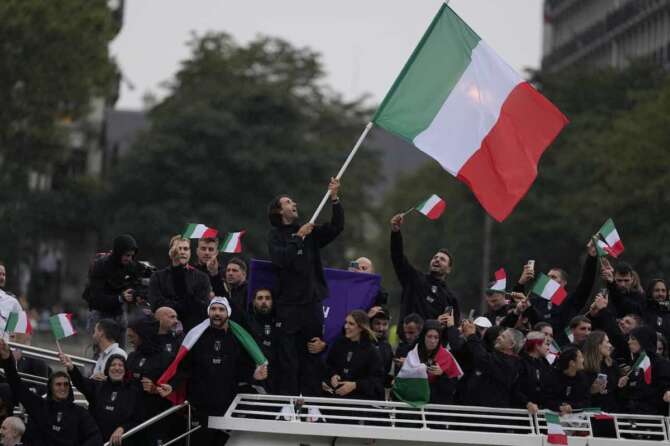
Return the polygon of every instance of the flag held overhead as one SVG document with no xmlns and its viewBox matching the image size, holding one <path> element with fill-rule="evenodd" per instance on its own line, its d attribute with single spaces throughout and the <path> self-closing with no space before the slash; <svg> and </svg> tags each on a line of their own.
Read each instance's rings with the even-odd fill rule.
<svg viewBox="0 0 670 446">
<path fill-rule="evenodd" d="M 213 238 L 217 237 L 218 232 L 216 229 L 210 228 L 202 224 L 190 223 L 187 227 L 183 234 L 184 238 L 198 239 L 203 238 Z"/>
<path fill-rule="evenodd" d="M 568 122 L 566 117 L 507 64 L 459 17 L 447 5 L 443 4 L 374 116 L 373 123 L 405 139 L 440 163 L 442 167 L 468 185 L 487 212 L 498 221 L 504 220 L 529 189 L 537 175 L 537 166 L 541 155 Z"/>
<path fill-rule="evenodd" d="M 566 290 L 556 281 L 541 272 L 533 287 L 532 292 L 540 297 L 550 301 L 554 305 L 561 305 L 567 296 Z"/>
<path fill-rule="evenodd" d="M 446 208 L 446 202 L 437 195 L 433 194 L 429 198 L 418 205 L 415 209 L 419 212 L 424 215 L 431 220 L 435 220 L 439 218 L 442 214 Z"/>
</svg>

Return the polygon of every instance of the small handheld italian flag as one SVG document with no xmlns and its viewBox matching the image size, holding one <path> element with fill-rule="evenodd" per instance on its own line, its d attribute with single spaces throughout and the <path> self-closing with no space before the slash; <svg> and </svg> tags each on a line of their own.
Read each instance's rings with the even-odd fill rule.
<svg viewBox="0 0 670 446">
<path fill-rule="evenodd" d="M 238 253 L 242 252 L 242 248 L 241 239 L 245 235 L 246 231 L 242 230 L 243 231 L 228 233 L 220 248 L 220 252 L 229 253 Z"/>
<path fill-rule="evenodd" d="M 506 274 L 505 269 L 501 268 L 495 272 L 495 281 L 488 290 L 500 292 L 505 292 L 506 288 Z"/>
<path fill-rule="evenodd" d="M 633 366 L 633 370 L 642 369 L 644 374 L 644 379 L 646 384 L 651 384 L 652 376 L 651 363 L 649 358 L 643 350 L 640 355 L 636 361 Z"/>
<path fill-rule="evenodd" d="M 442 214 L 446 208 L 446 202 L 437 195 L 433 194 L 426 200 L 418 205 L 415 209 L 430 219 L 435 220 L 439 218 Z"/>
<path fill-rule="evenodd" d="M 554 305 L 561 305 L 567 295 L 566 290 L 556 281 L 541 272 L 533 287 L 532 292 L 540 297 L 550 301 Z"/>
<path fill-rule="evenodd" d="M 72 313 L 61 313 L 50 317 L 49 321 L 51 328 L 56 340 L 59 340 L 70 336 L 76 334 L 76 331 L 72 323 Z"/>
<path fill-rule="evenodd" d="M 559 415 L 549 412 L 545 412 L 545 418 L 547 426 L 547 440 L 549 444 L 567 445 L 568 441 L 567 436 L 560 423 Z"/>
<path fill-rule="evenodd" d="M 561 350 L 560 346 L 556 343 L 556 341 L 552 339 L 552 341 L 550 345 L 549 346 L 549 351 L 546 356 L 547 361 L 552 365 L 559 356 L 560 356 Z"/>
<path fill-rule="evenodd" d="M 216 229 L 210 228 L 202 224 L 189 223 L 187 227 L 183 234 L 184 238 L 198 239 L 203 238 L 214 238 L 218 235 L 218 231 Z"/>
<path fill-rule="evenodd" d="M 413 350 L 408 354 L 393 384 L 393 394 L 399 399 L 409 404 L 414 407 L 420 407 L 426 404 L 430 401 L 430 387 L 429 383 L 436 379 L 433 375 L 429 375 L 427 371 L 427 364 L 421 363 L 418 351 L 418 346 L 415 346 Z M 450 352 L 440 345 L 438 352 L 435 354 L 434 361 L 449 378 L 455 378 L 460 379 L 464 374 L 459 364 Z"/>
<path fill-rule="evenodd" d="M 5 327 L 5 332 L 9 333 L 13 333 L 30 334 L 32 331 L 32 327 L 30 321 L 26 312 L 24 310 L 19 312 L 11 312 L 7 320 L 7 323 Z"/>
<path fill-rule="evenodd" d="M 597 243 L 596 248 L 599 252 L 603 251 L 616 259 L 624 250 L 624 247 L 618 232 L 615 227 L 612 219 L 610 217 L 598 231 L 598 235 L 602 237 L 605 243 Z"/>
</svg>

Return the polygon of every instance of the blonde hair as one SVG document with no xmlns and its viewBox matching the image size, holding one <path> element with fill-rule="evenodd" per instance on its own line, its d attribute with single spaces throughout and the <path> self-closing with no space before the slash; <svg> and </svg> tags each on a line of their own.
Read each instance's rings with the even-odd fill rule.
<svg viewBox="0 0 670 446">
<path fill-rule="evenodd" d="M 596 330 L 589 334 L 584 343 L 583 349 L 584 361 L 584 370 L 591 373 L 601 373 L 601 364 L 603 359 L 609 367 L 612 365 L 612 361 L 611 357 L 606 357 L 601 353 L 600 348 L 606 337 L 606 333 L 600 330 Z"/>
<path fill-rule="evenodd" d="M 177 251 L 177 244 L 180 242 L 184 242 L 188 243 L 190 248 L 190 239 L 186 238 L 183 235 L 179 234 L 172 237 L 171 237 L 169 245 L 169 255 L 170 259 L 174 259 L 176 257 Z"/>
<path fill-rule="evenodd" d="M 362 310 L 353 310 L 347 315 L 352 317 L 357 325 L 362 329 L 362 334 L 364 334 L 373 342 L 377 340 L 375 332 L 371 329 L 370 322 L 366 312 Z"/>
</svg>

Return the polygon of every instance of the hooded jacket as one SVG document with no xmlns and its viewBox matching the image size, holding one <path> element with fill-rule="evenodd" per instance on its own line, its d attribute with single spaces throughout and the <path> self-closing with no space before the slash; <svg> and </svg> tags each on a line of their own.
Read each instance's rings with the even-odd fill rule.
<svg viewBox="0 0 670 446">
<path fill-rule="evenodd" d="M 97 381 L 83 376 L 78 368 L 74 367 L 69 373 L 75 386 L 85 397 L 89 403 L 89 412 L 97 423 L 103 439 L 107 441 L 115 430 L 119 427 L 123 428 L 125 432 L 143 421 L 140 412 L 141 406 L 138 402 L 140 395 L 137 389 L 126 380 L 118 382 L 112 381 L 109 377 L 104 381 Z M 105 368 L 105 375 L 109 376 L 109 370 L 112 360 L 117 359 L 126 360 L 120 355 L 113 355 L 109 359 Z"/>
<path fill-rule="evenodd" d="M 276 269 L 278 277 L 278 291 L 275 301 L 275 305 L 297 305 L 320 302 L 327 297 L 328 291 L 323 269 L 320 250 L 333 241 L 344 230 L 344 213 L 341 202 L 337 201 L 332 203 L 332 214 L 331 221 L 314 227 L 313 231 L 303 239 L 296 235 L 300 227 L 297 223 L 286 225 L 274 221 L 268 236 L 268 247 L 272 263 Z"/>
<path fill-rule="evenodd" d="M 279 332 L 274 309 L 268 314 L 259 313 L 251 304 L 249 315 L 250 333 L 252 333 L 256 342 L 265 356 L 268 360 L 268 377 L 262 384 L 265 389 L 270 393 L 277 391 L 276 386 L 276 375 L 275 368 L 277 364 L 277 354 L 279 339 Z"/>
<path fill-rule="evenodd" d="M 94 261 L 89 272 L 89 281 L 83 297 L 88 301 L 90 310 L 97 310 L 109 316 L 117 316 L 123 313 L 123 300 L 121 295 L 124 290 L 131 288 L 139 282 L 142 270 L 134 259 L 126 265 L 121 265 L 121 256 L 130 251 L 138 252 L 137 243 L 133 237 L 127 234 L 116 237 L 113 242 L 113 249 L 111 254 L 103 256 Z"/>
<path fill-rule="evenodd" d="M 662 399 L 664 392 L 670 390 L 670 361 L 656 355 L 656 333 L 651 327 L 642 326 L 631 331 L 630 336 L 638 341 L 642 351 L 634 355 L 633 364 L 637 361 L 641 352 L 645 352 L 651 363 L 651 382 L 647 385 L 643 369 L 638 368 L 631 370 L 628 376 L 629 380 L 621 393 L 623 405 L 621 410 L 626 413 L 666 415 L 667 411 L 667 405 Z"/>
<path fill-rule="evenodd" d="M 99 429 L 94 420 L 85 408 L 75 405 L 72 386 L 70 386 L 68 397 L 63 401 L 56 401 L 52 394 L 52 383 L 55 378 L 65 376 L 62 372 L 51 375 L 48 382 L 48 391 L 46 399 L 36 395 L 27 388 L 18 375 L 13 357 L 11 355 L 8 359 L 0 361 L 15 399 L 22 404 L 25 408 L 30 420 L 24 437 L 27 444 L 50 446 L 101 446 L 103 442 Z"/>
</svg>

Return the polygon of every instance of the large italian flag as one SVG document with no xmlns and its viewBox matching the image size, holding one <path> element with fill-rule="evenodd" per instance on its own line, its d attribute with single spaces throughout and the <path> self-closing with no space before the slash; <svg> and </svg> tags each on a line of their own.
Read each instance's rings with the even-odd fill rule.
<svg viewBox="0 0 670 446">
<path fill-rule="evenodd" d="M 463 21 L 444 3 L 372 119 L 375 124 L 407 140 L 440 163 L 442 167 L 468 185 L 487 212 L 498 221 L 504 220 L 527 192 L 537 175 L 537 164 L 543 152 L 568 122 L 565 116 L 506 63 Z"/>
</svg>

